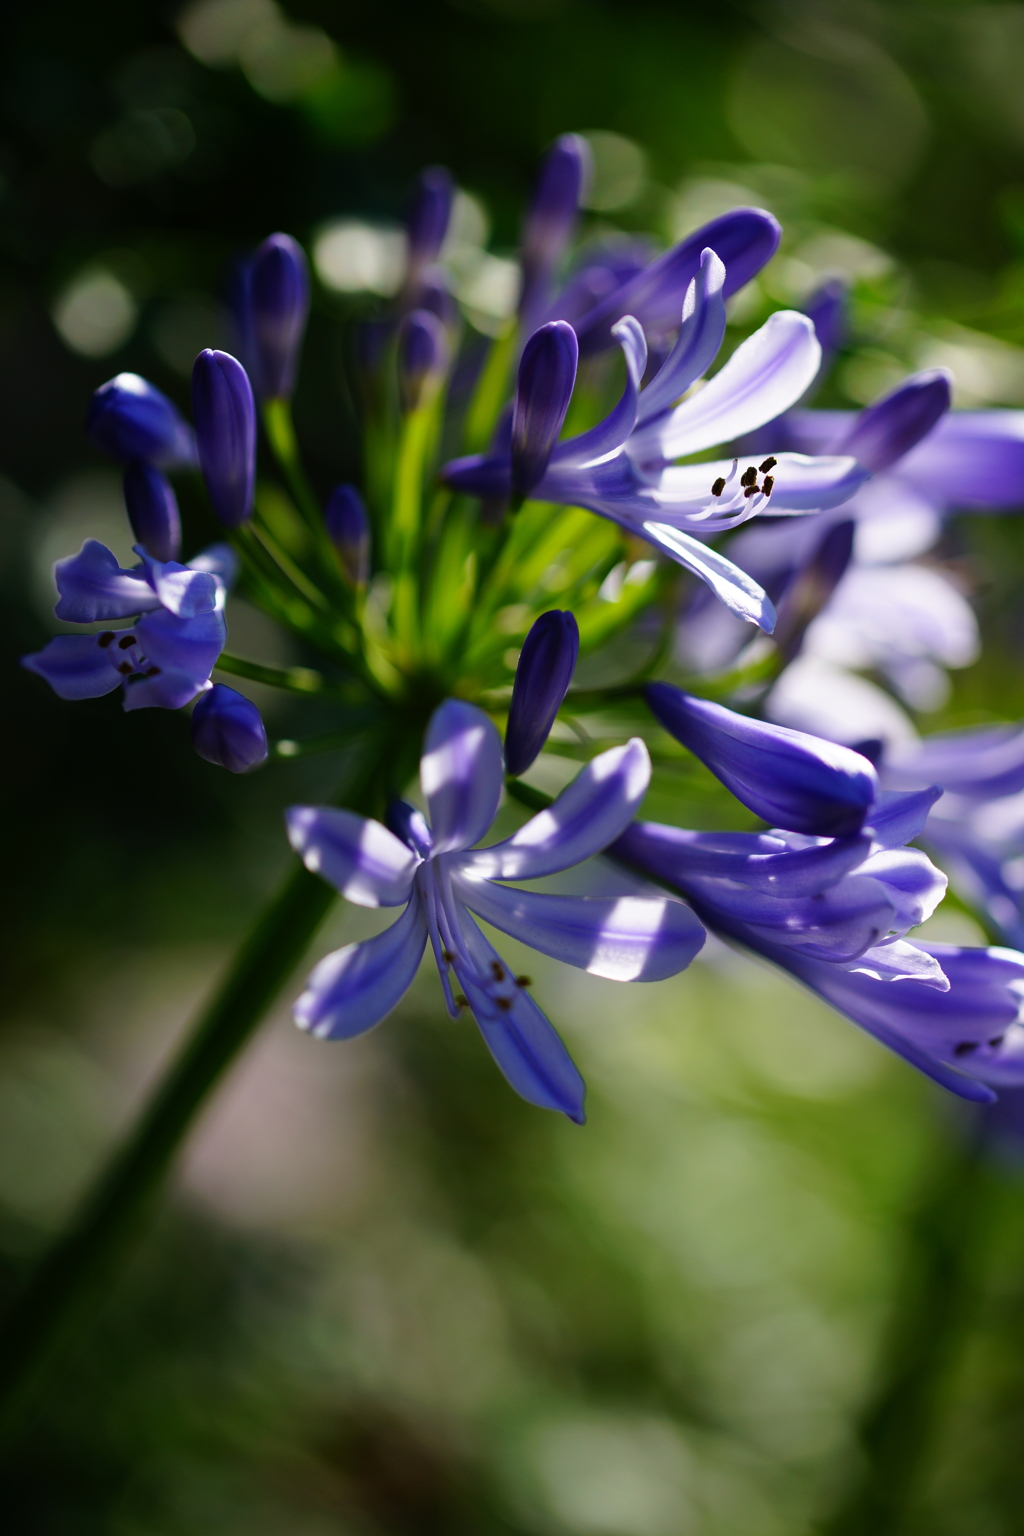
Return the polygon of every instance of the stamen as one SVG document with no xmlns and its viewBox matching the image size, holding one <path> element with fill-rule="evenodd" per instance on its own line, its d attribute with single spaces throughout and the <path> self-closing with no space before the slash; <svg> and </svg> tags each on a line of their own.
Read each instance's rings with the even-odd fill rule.
<svg viewBox="0 0 1024 1536">
<path fill-rule="evenodd" d="M 118 648 L 125 649 L 132 647 L 136 644 L 136 638 L 132 635 L 129 634 L 121 638 L 118 644 Z"/>
<path fill-rule="evenodd" d="M 747 487 L 752 486 L 756 482 L 757 474 L 757 469 L 751 464 L 743 473 L 740 478 L 740 485 Z"/>
<path fill-rule="evenodd" d="M 973 1052 L 977 1049 L 977 1042 L 968 1041 L 962 1042 L 955 1046 L 953 1052 L 954 1056 L 961 1057 L 969 1054 Z"/>
<path fill-rule="evenodd" d="M 527 975 L 520 975 L 515 978 L 515 983 L 517 987 L 524 988 L 530 987 L 533 983 L 532 978 Z"/>
<path fill-rule="evenodd" d="M 1004 1040 L 1004 1035 L 999 1035 L 999 1036 L 989 1039 L 987 1043 L 991 1047 L 1000 1047 Z"/>
<path fill-rule="evenodd" d="M 496 961 L 492 961 L 490 967 L 492 975 L 495 981 L 500 983 L 505 980 L 505 973 L 503 967 Z"/>
<path fill-rule="evenodd" d="M 161 670 L 158 666 L 152 665 L 147 668 L 143 675 L 144 677 L 149 678 L 160 675 Z"/>
<path fill-rule="evenodd" d="M 441 951 L 442 956 L 446 964 L 450 965 L 455 958 L 454 953 L 444 946 Z"/>
<path fill-rule="evenodd" d="M 118 672 L 126 677 L 133 674 L 133 668 L 130 662 L 127 661 L 120 664 L 117 668 Z"/>
<path fill-rule="evenodd" d="M 512 1000 L 504 996 L 499 995 L 495 1000 L 496 1005 L 502 1012 L 508 1012 L 512 1010 L 513 1005 Z"/>
<path fill-rule="evenodd" d="M 115 632 L 111 631 L 107 631 L 99 634 L 97 638 L 98 645 L 102 648 L 106 648 L 115 640 L 116 636 Z"/>
<path fill-rule="evenodd" d="M 455 995 L 454 1000 L 456 1007 L 461 1010 L 469 1008 L 469 1004 L 468 1000 L 464 994 L 460 993 Z"/>
<path fill-rule="evenodd" d="M 720 497 L 726 486 L 726 481 L 724 477 L 720 477 L 715 480 L 711 489 L 712 496 L 716 497 Z"/>
<path fill-rule="evenodd" d="M 769 456 L 759 467 L 760 474 L 766 474 L 775 467 L 778 461 L 775 456 Z"/>
<path fill-rule="evenodd" d="M 744 497 L 748 498 L 760 493 L 759 492 L 759 488 L 754 484 L 748 484 L 744 491 Z"/>
<path fill-rule="evenodd" d="M 766 475 L 762 485 L 762 490 L 765 496 L 770 496 L 774 485 L 774 478 L 770 475 Z"/>
</svg>

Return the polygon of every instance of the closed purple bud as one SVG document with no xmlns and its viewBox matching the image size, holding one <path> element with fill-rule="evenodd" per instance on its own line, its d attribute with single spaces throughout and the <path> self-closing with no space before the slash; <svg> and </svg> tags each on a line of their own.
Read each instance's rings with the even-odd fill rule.
<svg viewBox="0 0 1024 1536">
<path fill-rule="evenodd" d="M 778 604 L 778 616 L 773 638 L 783 656 L 789 661 L 798 653 L 808 626 L 826 605 L 846 570 L 852 557 L 856 530 L 856 520 L 845 519 L 828 527 L 806 562 L 794 575 Z"/>
<path fill-rule="evenodd" d="M 852 456 L 873 473 L 880 473 L 898 460 L 927 435 L 950 406 L 952 377 L 946 368 L 938 368 L 913 375 L 887 395 L 869 406 L 859 414 L 844 443 L 834 451 Z"/>
<path fill-rule="evenodd" d="M 251 515 L 254 495 L 256 440 L 256 413 L 252 389 L 247 374 L 237 359 L 224 352 L 205 349 L 196 358 L 192 375 L 192 400 L 199 460 L 212 505 L 219 520 L 228 527 L 238 527 Z"/>
<path fill-rule="evenodd" d="M 123 485 L 125 504 L 131 527 L 137 541 L 159 562 L 177 561 L 180 552 L 181 529 L 178 505 L 173 487 L 158 468 L 141 460 L 134 460 L 126 467 Z"/>
<path fill-rule="evenodd" d="M 514 495 L 525 498 L 542 478 L 557 442 L 573 392 L 578 362 L 578 346 L 574 329 L 565 321 L 554 321 L 541 326 L 527 341 L 520 363 L 513 411 L 511 441 L 512 487 Z"/>
<path fill-rule="evenodd" d="M 121 460 L 140 459 L 159 464 L 195 464 L 196 451 L 192 431 L 171 401 L 157 388 L 137 374 L 123 372 L 94 391 L 86 419 L 86 431 L 95 446 Z"/>
<path fill-rule="evenodd" d="M 707 700 L 693 697 L 670 685 L 655 682 L 644 690 L 648 705 L 663 727 L 700 759 L 742 803 L 772 826 L 811 835 L 845 837 L 860 831 L 877 797 L 878 779 L 872 764 L 853 750 L 798 731 L 742 716 Z"/>
<path fill-rule="evenodd" d="M 369 576 L 370 535 L 369 521 L 363 499 L 353 485 L 341 484 L 333 490 L 325 508 L 324 519 L 327 533 L 339 556 L 344 576 L 354 587 L 365 586 Z"/>
<path fill-rule="evenodd" d="M 197 753 L 207 761 L 236 773 L 244 772 L 264 762 L 268 755 L 266 731 L 258 709 L 251 701 L 233 689 L 217 683 L 201 696 L 193 710 L 191 720 L 192 743 Z"/>
<path fill-rule="evenodd" d="M 402 408 L 406 413 L 413 411 L 431 395 L 441 381 L 447 369 L 449 358 L 449 346 L 444 325 L 436 315 L 427 310 L 416 309 L 406 316 L 399 329 L 398 346 L 399 385 Z"/>
<path fill-rule="evenodd" d="M 579 652 L 579 630 L 572 612 L 553 610 L 540 616 L 533 624 L 522 647 L 516 672 L 505 740 L 506 769 L 510 775 L 520 775 L 532 764 L 543 747 L 572 680 Z"/>
<path fill-rule="evenodd" d="M 455 190 L 453 179 L 447 168 L 436 166 L 424 169 L 417 179 L 410 200 L 406 222 L 408 238 L 408 259 L 410 272 L 415 273 L 423 266 L 435 261 L 444 243 L 450 219 Z"/>
<path fill-rule="evenodd" d="M 447 277 L 441 269 L 434 267 L 422 273 L 415 286 L 413 307 L 433 313 L 450 330 L 454 328 L 459 318 L 459 308 Z"/>
<path fill-rule="evenodd" d="M 255 378 L 262 399 L 289 398 L 294 390 L 300 350 L 307 323 L 310 299 L 308 267 L 305 255 L 296 241 L 287 234 L 275 233 L 262 243 L 252 259 L 249 276 L 250 340 L 255 362 Z"/>
<path fill-rule="evenodd" d="M 586 140 L 576 134 L 566 134 L 557 139 L 542 161 L 532 197 L 524 220 L 521 243 L 521 257 L 523 284 L 520 306 L 520 315 L 528 318 L 542 298 L 550 275 L 561 259 L 573 235 L 581 201 L 591 168 L 591 153 Z"/>
<path fill-rule="evenodd" d="M 848 287 L 842 279 L 835 278 L 827 280 L 814 291 L 804 306 L 803 312 L 812 320 L 817 338 L 826 358 L 838 351 L 845 341 L 847 333 Z"/>
</svg>

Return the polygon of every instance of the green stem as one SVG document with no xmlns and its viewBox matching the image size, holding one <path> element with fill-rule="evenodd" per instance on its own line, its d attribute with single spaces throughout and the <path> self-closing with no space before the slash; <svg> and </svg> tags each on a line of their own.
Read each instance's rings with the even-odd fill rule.
<svg viewBox="0 0 1024 1536">
<path fill-rule="evenodd" d="M 322 513 L 316 497 L 307 479 L 302 463 L 292 417 L 290 401 L 286 399 L 273 399 L 265 402 L 263 408 L 263 421 L 267 439 L 293 498 L 311 528 L 318 532 L 322 525 Z"/>
<path fill-rule="evenodd" d="M 823 1536 L 892 1536 L 903 1531 L 941 1408 L 942 1391 L 968 1323 L 976 1289 L 979 1241 L 986 1217 L 988 1188 L 984 1151 L 977 1139 L 958 1141 L 941 1157 L 908 1224 L 906 1257 L 893 1305 L 876 1390 L 860 1418 L 857 1435 L 862 1457 L 858 1475 L 837 1511 L 820 1526 Z M 943 1126 L 938 1133 L 952 1142 L 956 1134 Z"/>
<path fill-rule="evenodd" d="M 237 1053 L 244 1046 L 300 960 L 336 895 L 332 887 L 297 864 L 245 941 L 228 974 L 138 1120 L 68 1230 L 47 1253 L 0 1328 L 0 1435 L 11 1432 L 30 1392 L 63 1343 L 68 1341 L 155 1199 L 177 1149 L 197 1113 Z M 376 809 L 383 794 L 382 771 L 395 744 L 380 737 L 368 749 L 357 779 L 348 786 L 347 804 L 366 812 Z"/>
<path fill-rule="evenodd" d="M 302 667 L 295 667 L 285 669 L 250 661 L 222 652 L 216 663 L 216 669 L 284 690 L 304 694 L 328 694 L 335 692 L 322 674 L 313 669 Z"/>
</svg>

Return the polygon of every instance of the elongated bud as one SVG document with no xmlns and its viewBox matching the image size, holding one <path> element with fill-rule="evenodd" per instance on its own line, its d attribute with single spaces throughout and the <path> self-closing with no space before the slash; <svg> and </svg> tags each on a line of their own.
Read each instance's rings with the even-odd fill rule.
<svg viewBox="0 0 1024 1536">
<path fill-rule="evenodd" d="M 828 602 L 845 572 L 852 556 L 856 529 L 856 520 L 846 519 L 829 527 L 802 568 L 795 573 L 778 604 L 778 616 L 773 638 L 787 661 L 792 660 L 800 650 L 806 630 Z"/>
<path fill-rule="evenodd" d="M 774 827 L 819 836 L 851 836 L 861 829 L 877 797 L 878 779 L 872 764 L 853 750 L 798 731 L 742 716 L 707 700 L 693 697 L 667 684 L 654 683 L 644 691 L 649 707 L 664 728 L 700 759 L 743 804 Z"/>
<path fill-rule="evenodd" d="M 122 373 L 101 386 L 93 395 L 86 419 L 86 431 L 94 445 L 115 457 L 125 460 L 139 459 L 162 465 L 195 464 L 196 452 L 192 431 L 171 401 L 157 388 L 136 373 Z"/>
<path fill-rule="evenodd" d="M 933 427 L 950 406 L 952 377 L 946 368 L 938 368 L 913 375 L 888 394 L 872 404 L 859 414 L 846 440 L 835 452 L 851 455 L 875 474 L 890 466 L 917 444 Z"/>
<path fill-rule="evenodd" d="M 832 278 L 827 280 L 816 289 L 803 307 L 803 311 L 812 321 L 826 362 L 843 344 L 847 334 L 848 286 L 842 279 Z"/>
<path fill-rule="evenodd" d="M 535 760 L 544 745 L 571 683 L 579 652 L 579 629 L 572 612 L 553 610 L 540 616 L 533 624 L 523 645 L 517 667 L 505 739 L 506 772 L 514 776 L 523 773 Z"/>
<path fill-rule="evenodd" d="M 586 140 L 576 134 L 566 134 L 556 140 L 542 160 L 532 198 L 525 216 L 521 239 L 522 291 L 520 301 L 520 316 L 527 325 L 543 306 L 552 273 L 560 261 L 573 235 L 580 205 L 591 170 L 591 152 Z"/>
<path fill-rule="evenodd" d="M 247 374 L 237 359 L 224 352 L 207 349 L 197 355 L 192 374 L 192 399 L 199 461 L 213 508 L 220 521 L 228 527 L 240 526 L 252 513 L 255 480 L 256 426 L 255 402 Z"/>
<path fill-rule="evenodd" d="M 542 478 L 557 442 L 573 392 L 578 362 L 578 347 L 575 332 L 566 321 L 553 321 L 539 328 L 526 342 L 519 368 L 512 420 L 511 453 L 513 495 L 526 497 Z"/>
<path fill-rule="evenodd" d="M 327 533 L 338 554 L 343 573 L 353 587 L 365 586 L 369 576 L 370 536 L 369 520 L 362 497 L 354 486 L 342 483 L 332 491 L 325 510 L 324 517 Z"/>
<path fill-rule="evenodd" d="M 459 308 L 446 275 L 440 268 L 430 267 L 422 273 L 415 287 L 413 307 L 433 313 L 450 332 L 457 325 L 459 318 Z"/>
<path fill-rule="evenodd" d="M 444 243 L 450 220 L 455 190 L 454 182 L 449 171 L 445 167 L 435 166 L 424 169 L 417 179 L 411 196 L 406 220 L 409 270 L 411 275 L 435 261 Z"/>
<path fill-rule="evenodd" d="M 156 559 L 163 562 L 178 560 L 181 544 L 181 529 L 178 505 L 173 487 L 158 468 L 141 460 L 134 460 L 128 464 L 124 474 L 123 490 L 126 508 L 131 527 L 136 539 Z"/>
<path fill-rule="evenodd" d="M 256 385 L 262 399 L 289 398 L 294 390 L 300 352 L 308 317 L 310 294 L 308 267 L 305 255 L 296 241 L 287 234 L 277 233 L 270 236 L 256 251 L 250 266 L 247 297 L 250 308 L 249 341 L 253 351 Z"/>
<path fill-rule="evenodd" d="M 244 772 L 266 761 L 268 753 L 266 731 L 258 709 L 249 699 L 226 685 L 216 684 L 200 697 L 193 710 L 191 720 L 192 743 L 197 753 L 207 761 L 236 773 Z"/>
<path fill-rule="evenodd" d="M 436 315 L 427 310 L 416 309 L 406 316 L 399 329 L 398 346 L 399 388 L 403 412 L 409 413 L 428 400 L 440 384 L 447 370 L 449 358 L 449 345 L 444 325 Z"/>
</svg>

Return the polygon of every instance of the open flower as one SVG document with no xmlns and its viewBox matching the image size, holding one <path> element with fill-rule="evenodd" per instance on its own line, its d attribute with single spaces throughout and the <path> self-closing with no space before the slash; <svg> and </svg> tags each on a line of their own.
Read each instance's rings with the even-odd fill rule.
<svg viewBox="0 0 1024 1536">
<path fill-rule="evenodd" d="M 503 786 L 501 743 L 496 729 L 481 709 L 450 699 L 434 712 L 427 731 L 419 776 L 430 819 L 401 801 L 391 812 L 392 830 L 348 811 L 324 807 L 296 806 L 287 813 L 289 838 L 307 865 L 358 906 L 405 906 L 401 918 L 376 938 L 343 947 L 315 967 L 295 1008 L 296 1022 L 320 1038 L 349 1038 L 369 1030 L 397 1004 L 411 984 L 429 939 L 450 1014 L 471 1009 L 494 1059 L 514 1089 L 529 1101 L 583 1122 L 584 1083 L 556 1032 L 529 992 L 529 978 L 514 975 L 481 931 L 478 917 L 543 953 L 612 980 L 651 981 L 671 976 L 686 967 L 703 943 L 704 928 L 683 903 L 624 892 L 620 897 L 579 897 L 513 889 L 503 882 L 546 876 L 568 869 L 604 849 L 628 825 L 648 786 L 651 763 L 641 740 L 602 754 L 589 763 L 556 801 L 503 842 L 475 849 L 495 818 Z"/>
<path fill-rule="evenodd" d="M 60 597 L 54 613 L 61 620 L 84 624 L 134 618 L 131 627 L 90 633 L 57 635 L 40 651 L 24 657 L 21 664 L 45 678 L 60 698 L 76 700 L 103 696 L 123 684 L 125 710 L 152 707 L 178 709 L 211 686 L 209 677 L 225 644 L 227 631 L 222 610 L 237 561 L 227 546 L 213 546 L 187 566 L 154 559 L 139 545 L 140 566 L 121 570 L 113 553 L 97 540 L 88 539 L 78 554 L 55 563 L 54 573 Z"/>
<path fill-rule="evenodd" d="M 738 567 L 695 537 L 730 529 L 760 513 L 796 514 L 819 510 L 846 501 L 870 474 L 851 454 L 823 457 L 778 453 L 743 464 L 735 459 L 682 466 L 673 461 L 747 434 L 797 401 L 817 374 L 821 353 L 812 321 L 797 312 L 778 312 L 737 350 L 717 375 L 695 394 L 681 398 L 706 371 L 720 350 L 726 322 L 724 302 L 725 266 L 709 248 L 687 290 L 678 339 L 659 371 L 645 388 L 640 387 L 647 363 L 647 344 L 641 324 L 629 314 L 612 327 L 626 360 L 627 384 L 621 400 L 604 421 L 578 437 L 557 444 L 575 380 L 578 349 L 575 331 L 564 321 L 552 321 L 533 334 L 524 351 L 513 414 L 493 452 L 453 461 L 442 472 L 449 486 L 492 502 L 517 494 L 590 509 L 651 542 L 703 579 L 731 612 L 771 632 L 776 611 L 762 588 Z"/>
</svg>

